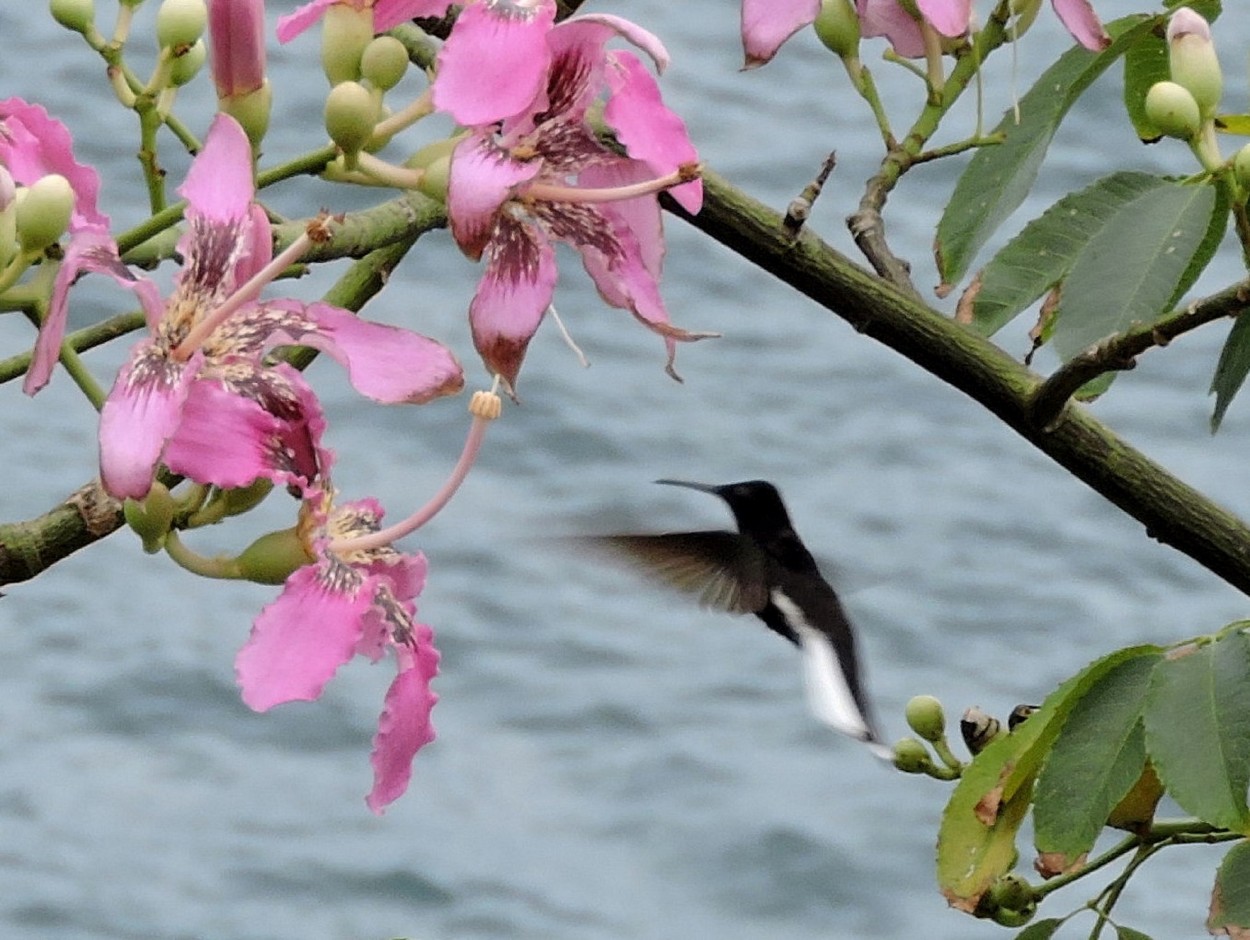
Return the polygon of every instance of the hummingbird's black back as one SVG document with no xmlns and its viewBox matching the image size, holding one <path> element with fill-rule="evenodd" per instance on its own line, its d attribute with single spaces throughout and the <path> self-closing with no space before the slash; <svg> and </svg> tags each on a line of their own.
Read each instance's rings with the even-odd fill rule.
<svg viewBox="0 0 1250 940">
<path fill-rule="evenodd" d="M 656 481 L 715 494 L 725 500 L 737 521 L 738 533 L 720 530 L 650 535 L 610 535 L 597 541 L 616 548 L 674 587 L 699 595 L 701 604 L 735 613 L 753 613 L 771 629 L 803 651 L 810 700 L 817 715 L 837 729 L 869 743 L 879 755 L 887 752 L 876 729 L 862 681 L 853 630 L 838 598 L 795 531 L 778 490 L 768 481 L 752 480 L 715 486 L 676 480 Z"/>
</svg>

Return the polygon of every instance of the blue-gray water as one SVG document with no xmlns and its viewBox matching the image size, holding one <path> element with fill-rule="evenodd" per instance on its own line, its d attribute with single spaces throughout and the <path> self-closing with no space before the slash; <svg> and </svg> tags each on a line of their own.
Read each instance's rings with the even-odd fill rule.
<svg viewBox="0 0 1250 940">
<path fill-rule="evenodd" d="M 646 587 L 629 573 L 548 546 L 549 534 L 724 524 L 727 514 L 713 499 L 650 485 L 660 475 L 721 482 L 763 476 L 779 483 L 810 546 L 832 564 L 862 633 L 869 678 L 890 737 L 903 735 L 902 706 L 913 693 L 937 693 L 954 713 L 973 703 L 997 712 L 1040 697 L 1090 659 L 1117 646 L 1203 633 L 1247 612 L 1243 597 L 1170 550 L 956 393 L 724 250 L 671 221 L 665 292 L 677 323 L 726 335 L 679 351 L 684 386 L 665 378 L 660 341 L 598 300 L 569 254 L 556 302 L 594 366 L 582 371 L 549 325 L 536 338 L 522 377 L 523 407 L 506 409 L 461 496 L 410 544 L 427 552 L 432 572 L 419 608 L 443 649 L 437 742 L 419 756 L 411 789 L 381 820 L 365 811 L 369 744 L 390 670 L 356 663 L 339 674 L 321 701 L 250 714 L 233 688 L 232 658 L 272 588 L 196 580 L 121 533 L 7 594 L 0 620 L 0 936 L 324 940 L 379 938 L 596 940 L 989 937 L 1008 933 L 947 910 L 933 885 L 933 841 L 947 786 L 893 773 L 807 716 L 794 652 L 753 622 L 716 616 Z M 785 205 L 834 146 L 840 163 L 811 224 L 836 243 L 877 151 L 871 126 L 831 60 L 804 34 L 761 72 L 739 74 L 735 3 L 623 0 L 610 6 L 658 32 L 675 56 L 663 86 L 713 168 L 775 205 Z M 1218 438 L 1208 436 L 1206 388 L 1223 329 L 1217 326 L 1145 358 L 1094 410 L 1148 453 L 1234 509 L 1250 513 L 1246 443 L 1250 402 L 1236 404 Z M 0 12 L 0 93 L 42 101 L 78 135 L 78 155 L 105 172 L 104 206 L 121 230 L 143 217 L 133 119 L 108 103 L 100 62 L 33 4 L 19 12 Z M 424 501 L 447 473 L 467 429 L 464 397 L 421 408 L 383 408 L 360 401 L 328 362 L 313 369 L 330 414 L 337 482 L 349 496 L 377 494 L 397 517 Z M 0 491 L 0 519 L 28 518 L 53 504 L 94 472 L 93 415 L 63 374 L 34 402 L 3 388 L 3 436 L 9 481 Z M 1139 146 L 1123 120 L 1112 75 L 1061 133 L 1023 220 L 1067 191 L 1122 165 L 1190 172 L 1182 145 Z M 468 344 L 465 311 L 478 272 L 437 233 L 409 260 L 370 316 L 415 325 L 459 349 L 475 386 L 485 378 Z M 1177 850 L 1150 863 L 1120 904 L 1125 921 L 1160 938 L 1199 936 L 1217 853 Z M 319 143 L 320 77 L 297 63 L 316 54 L 313 35 L 273 55 L 277 107 L 268 155 L 276 161 Z M 890 202 L 889 234 L 925 286 L 936 282 L 928 253 L 933 225 L 958 169 L 933 166 L 908 179 Z M 366 205 L 367 199 L 312 183 L 285 187 L 276 202 L 291 215 Z M 1245 20 L 1220 24 L 1232 110 L 1245 108 L 1243 56 L 1250 34 Z M 99 319 L 128 304 L 121 291 L 85 281 L 75 322 Z M 1057 51 L 1067 41 L 1046 12 L 1025 48 Z M 192 536 L 206 553 L 240 546 L 248 536 L 227 529 Z M 994 117 L 1010 100 L 1005 61 L 986 90 Z M 203 87 L 186 96 L 192 128 L 205 128 L 211 97 Z M 6 354 L 31 342 L 27 324 L 1 321 Z M 123 351 L 88 356 L 107 382 Z M 1018 79 L 1024 89 L 1045 57 L 1025 54 Z M 1239 276 L 1230 252 L 1206 285 Z M 1094 889 L 1042 907 L 1059 916 Z M 186 169 L 166 142 L 171 180 Z M 1005 339 L 1020 353 L 1028 343 L 1019 329 Z M 311 298 L 329 277 L 294 288 Z M 883 84 L 916 90 L 902 74 Z"/>
</svg>

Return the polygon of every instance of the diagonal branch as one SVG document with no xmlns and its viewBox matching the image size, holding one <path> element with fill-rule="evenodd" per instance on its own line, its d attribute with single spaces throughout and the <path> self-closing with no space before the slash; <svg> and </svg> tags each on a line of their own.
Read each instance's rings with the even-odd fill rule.
<svg viewBox="0 0 1250 940">
<path fill-rule="evenodd" d="M 782 216 L 712 173 L 705 172 L 705 208 L 694 218 L 665 198 L 666 208 L 847 321 L 855 328 L 900 353 L 979 403 L 1044 453 L 1145 526 L 1148 535 L 1183 552 L 1243 592 L 1250 593 L 1250 526 L 1140 453 L 1077 404 L 1067 403 L 1048 427 L 1033 420 L 1032 402 L 1043 380 L 982 337 L 857 265 L 806 229 L 794 240 L 784 230 Z"/>
</svg>

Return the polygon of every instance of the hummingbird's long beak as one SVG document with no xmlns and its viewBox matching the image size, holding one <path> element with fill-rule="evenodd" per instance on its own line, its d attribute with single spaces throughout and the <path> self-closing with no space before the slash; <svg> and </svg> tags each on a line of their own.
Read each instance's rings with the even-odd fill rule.
<svg viewBox="0 0 1250 940">
<path fill-rule="evenodd" d="M 713 485 L 670 479 L 660 479 L 655 481 L 658 484 L 670 485 L 688 488 L 717 495 L 719 495 L 720 487 Z"/>
</svg>

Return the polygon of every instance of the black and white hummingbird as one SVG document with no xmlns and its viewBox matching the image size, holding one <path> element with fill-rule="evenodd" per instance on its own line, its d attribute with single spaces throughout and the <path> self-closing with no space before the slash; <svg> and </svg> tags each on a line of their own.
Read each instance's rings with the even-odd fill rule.
<svg viewBox="0 0 1250 940">
<path fill-rule="evenodd" d="M 615 535 L 598 537 L 594 540 L 622 553 L 629 559 L 675 588 L 697 595 L 702 606 L 739 614 L 754 613 L 772 630 L 798 647 L 803 654 L 805 680 L 810 708 L 817 717 L 835 729 L 869 745 L 877 756 L 892 760 L 892 752 L 878 732 L 865 691 L 853 630 L 836 594 L 796 532 L 776 487 L 762 479 L 719 485 L 664 479 L 655 482 L 716 494 L 728 504 L 737 522 L 738 532 L 719 530 L 663 534 Z"/>
</svg>

